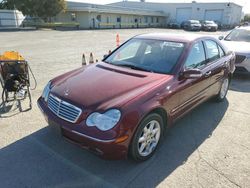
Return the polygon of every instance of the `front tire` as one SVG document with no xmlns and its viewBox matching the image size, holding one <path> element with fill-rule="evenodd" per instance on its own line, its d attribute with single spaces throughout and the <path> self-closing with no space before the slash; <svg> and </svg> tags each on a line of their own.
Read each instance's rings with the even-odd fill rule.
<svg viewBox="0 0 250 188">
<path fill-rule="evenodd" d="M 143 119 L 134 135 L 134 136 L 130 145 L 130 152 L 129 150 L 130 157 L 136 161 L 144 161 L 148 159 L 153 155 L 157 148 L 163 136 L 164 128 L 163 118 L 158 114 L 154 113 L 152 113 L 147 116 L 147 117 Z"/>
<path fill-rule="evenodd" d="M 221 86 L 220 90 L 217 96 L 216 95 L 216 100 L 217 102 L 221 102 L 225 100 L 223 99 L 225 99 L 229 88 L 229 82 L 230 84 L 229 79 L 228 77 L 224 79 Z"/>
</svg>

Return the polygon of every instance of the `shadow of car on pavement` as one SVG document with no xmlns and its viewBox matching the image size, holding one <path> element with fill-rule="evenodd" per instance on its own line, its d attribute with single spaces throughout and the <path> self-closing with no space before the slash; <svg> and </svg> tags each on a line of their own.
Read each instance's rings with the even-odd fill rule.
<svg viewBox="0 0 250 188">
<path fill-rule="evenodd" d="M 1 186 L 6 188 L 11 187 L 110 187 L 155 187 L 186 161 L 191 154 L 212 134 L 220 122 L 228 108 L 228 100 L 221 103 L 216 103 L 209 101 L 201 105 L 176 123 L 170 130 L 155 154 L 150 160 L 140 163 L 136 163 L 130 160 L 116 161 L 109 161 L 101 159 L 94 155 L 64 140 L 59 134 L 55 134 L 48 126 L 16 142 L 5 147 L 0 150 L 0 176 Z"/>
<path fill-rule="evenodd" d="M 241 92 L 250 92 L 250 75 L 246 75 L 234 74 L 230 87 L 231 90 Z"/>
</svg>

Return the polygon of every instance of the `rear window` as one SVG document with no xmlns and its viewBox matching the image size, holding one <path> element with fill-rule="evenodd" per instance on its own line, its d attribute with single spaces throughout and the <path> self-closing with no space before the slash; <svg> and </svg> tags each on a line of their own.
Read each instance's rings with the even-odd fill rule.
<svg viewBox="0 0 250 188">
<path fill-rule="evenodd" d="M 214 22 L 212 21 L 205 21 L 205 24 L 214 24 Z"/>
<path fill-rule="evenodd" d="M 198 24 L 201 23 L 197 20 L 190 20 L 190 23 L 194 24 Z"/>
</svg>

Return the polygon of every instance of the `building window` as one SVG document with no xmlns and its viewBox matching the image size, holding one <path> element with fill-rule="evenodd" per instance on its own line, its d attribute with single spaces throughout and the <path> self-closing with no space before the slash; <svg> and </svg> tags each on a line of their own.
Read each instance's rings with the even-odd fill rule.
<svg viewBox="0 0 250 188">
<path fill-rule="evenodd" d="M 76 13 L 71 13 L 71 21 L 76 21 Z"/>
<path fill-rule="evenodd" d="M 156 18 L 156 23 L 159 23 L 159 17 Z"/>
<path fill-rule="evenodd" d="M 151 17 L 151 23 L 154 23 L 154 17 Z"/>
<path fill-rule="evenodd" d="M 107 23 L 110 23 L 110 20 L 108 16 L 107 19 Z"/>
<path fill-rule="evenodd" d="M 134 21 L 135 21 L 136 24 L 138 21 L 138 19 L 136 17 Z"/>
<path fill-rule="evenodd" d="M 148 17 L 145 17 L 145 23 L 148 23 Z"/>
<path fill-rule="evenodd" d="M 100 23 L 101 21 L 101 15 L 97 15 L 97 19 Z"/>
<path fill-rule="evenodd" d="M 121 17 L 117 17 L 117 22 L 120 23 L 121 21 Z"/>
</svg>

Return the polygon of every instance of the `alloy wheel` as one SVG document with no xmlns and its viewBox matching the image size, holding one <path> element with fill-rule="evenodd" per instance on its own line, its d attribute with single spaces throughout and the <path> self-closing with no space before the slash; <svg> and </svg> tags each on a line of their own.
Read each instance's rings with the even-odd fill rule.
<svg viewBox="0 0 250 188">
<path fill-rule="evenodd" d="M 159 122 L 155 120 L 151 120 L 142 130 L 140 136 L 138 140 L 138 148 L 137 146 L 138 152 L 141 156 L 146 157 L 150 155 L 155 149 L 159 141 L 161 133 L 161 127 Z"/>
<path fill-rule="evenodd" d="M 226 96 L 228 89 L 229 85 L 229 81 L 227 77 L 225 80 L 224 78 L 224 80 L 221 87 L 220 94 L 220 98 L 222 99 Z"/>
</svg>

